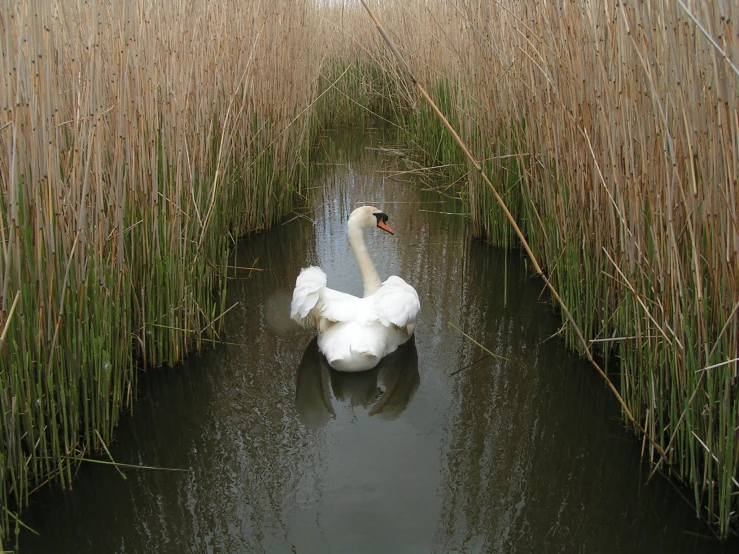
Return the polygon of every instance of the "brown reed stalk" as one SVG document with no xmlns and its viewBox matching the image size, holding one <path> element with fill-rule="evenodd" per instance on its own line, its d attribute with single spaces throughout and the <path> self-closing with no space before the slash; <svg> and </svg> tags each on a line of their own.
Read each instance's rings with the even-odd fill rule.
<svg viewBox="0 0 739 554">
<path fill-rule="evenodd" d="M 739 467 L 739 404 L 737 400 L 739 329 L 732 311 L 739 301 L 739 229 L 737 131 L 739 46 L 736 40 L 737 7 L 730 3 L 678 3 L 626 0 L 610 6 L 593 1 L 577 2 L 519 3 L 503 0 L 493 3 L 378 3 L 373 9 L 380 13 L 406 62 L 429 85 L 430 94 L 471 151 L 480 152 L 481 166 L 523 231 L 532 251 L 578 324 L 580 334 L 606 358 L 619 356 L 620 393 L 631 414 L 661 447 L 644 451 L 659 469 L 669 457 L 671 473 L 692 487 L 696 511 L 714 523 L 721 537 L 737 530 L 739 499 L 734 481 Z M 467 191 L 474 233 L 499 246 L 509 245 L 509 218 L 471 160 Z M 423 129 L 410 116 L 406 121 L 427 154 L 426 166 L 450 161 L 439 144 L 435 113 L 409 102 L 408 112 L 423 121 Z M 587 357 L 577 331 L 569 323 L 562 329 L 566 342 Z M 371 44 L 358 19 L 362 14 L 344 15 L 356 38 Z"/>
<path fill-rule="evenodd" d="M 7 507 L 22 509 L 31 490 L 52 475 L 69 485 L 74 460 L 109 442 L 121 410 L 131 406 L 138 364 L 150 367 L 175 363 L 217 336 L 224 319 L 228 251 L 233 237 L 268 227 L 291 210 L 305 179 L 320 75 L 330 39 L 312 6 L 292 0 L 250 4 L 203 0 L 156 3 L 140 0 L 110 4 L 21 0 L 0 5 L 0 167 L 0 329 L 0 504 L 7 508 L 0 517 L 0 551 L 12 520 Z"/>
<path fill-rule="evenodd" d="M 606 382 L 632 424 L 650 441 L 657 452 L 669 463 L 659 444 L 654 440 L 634 417 L 617 389 L 591 354 L 589 346 L 569 309 L 540 266 L 534 254 L 518 224 L 495 187 L 485 173 L 477 160 L 422 85 L 416 78 L 372 11 L 364 0 L 360 1 L 372 19 L 381 35 L 413 83 L 439 119 L 450 133 L 465 155 L 483 180 L 503 211 L 507 220 L 514 230 L 537 274 L 544 282 L 569 322 L 579 341 L 585 356 Z"/>
</svg>

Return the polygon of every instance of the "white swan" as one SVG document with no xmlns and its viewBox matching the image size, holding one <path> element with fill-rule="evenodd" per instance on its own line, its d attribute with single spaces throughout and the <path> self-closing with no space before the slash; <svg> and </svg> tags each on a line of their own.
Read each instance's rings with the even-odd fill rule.
<svg viewBox="0 0 739 554">
<path fill-rule="evenodd" d="M 364 298 L 326 288 L 327 276 L 321 269 L 314 266 L 302 269 L 297 279 L 291 305 L 291 318 L 302 326 L 318 330 L 318 346 L 332 368 L 340 371 L 353 372 L 368 370 L 376 366 L 382 358 L 391 353 L 408 340 L 413 334 L 420 305 L 416 290 L 399 277 L 393 275 L 381 283 L 379 275 L 372 262 L 363 237 L 363 227 L 377 227 L 392 234 L 392 229 L 387 225 L 388 215 L 373 206 L 363 206 L 353 211 L 349 218 L 347 226 L 349 241 L 360 268 L 364 289 Z"/>
</svg>

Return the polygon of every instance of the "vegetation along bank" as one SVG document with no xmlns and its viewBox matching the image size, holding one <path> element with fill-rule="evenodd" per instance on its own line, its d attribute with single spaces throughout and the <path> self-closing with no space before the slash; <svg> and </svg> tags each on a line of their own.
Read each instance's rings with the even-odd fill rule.
<svg viewBox="0 0 739 554">
<path fill-rule="evenodd" d="M 220 338 L 229 249 L 236 237 L 271 226 L 304 198 L 312 138 L 319 126 L 384 119 L 424 154 L 427 165 L 442 165 L 468 201 L 474 231 L 498 247 L 519 244 L 500 208 L 426 104 L 416 94 L 359 3 L 190 1 L 109 3 L 23 0 L 0 7 L 0 187 L 0 280 L 0 496 L 5 514 L 4 535 L 17 523 L 11 507 L 23 504 L 31 490 L 53 475 L 68 486 L 79 458 L 109 442 L 121 409 L 132 406 L 137 368 L 177 363 L 186 354 Z M 739 168 L 739 43 L 736 4 L 683 2 L 468 2 L 369 2 L 412 69 L 474 153 L 526 235 L 534 253 L 573 316 L 590 349 L 616 364 L 609 367 L 651 464 L 687 485 L 696 508 L 723 537 L 737 530 L 738 503 L 739 225 L 737 179 Z M 563 323 L 562 336 L 583 355 L 571 324 Z"/>
</svg>

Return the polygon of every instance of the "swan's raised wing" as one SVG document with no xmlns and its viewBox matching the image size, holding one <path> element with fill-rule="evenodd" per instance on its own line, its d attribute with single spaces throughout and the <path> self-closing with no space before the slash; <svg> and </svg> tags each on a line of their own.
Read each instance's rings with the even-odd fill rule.
<svg viewBox="0 0 739 554">
<path fill-rule="evenodd" d="M 325 330 L 328 325 L 337 322 L 347 322 L 354 319 L 359 309 L 358 304 L 361 300 L 354 296 L 327 288 L 327 279 L 325 273 L 318 267 L 313 266 L 302 269 L 297 279 L 291 305 L 291 318 L 303 327 Z"/>
<path fill-rule="evenodd" d="M 380 322 L 387 327 L 392 325 L 405 330 L 410 334 L 413 333 L 420 306 L 418 295 L 414 288 L 407 283 L 402 278 L 395 276 L 390 276 L 375 294 L 375 309 Z"/>
<path fill-rule="evenodd" d="M 327 283 L 327 278 L 325 273 L 318 267 L 312 266 L 307 268 L 302 269 L 297 279 L 291 304 L 291 319 L 304 326 L 307 326 L 306 319 L 319 301 L 321 290 L 325 288 Z"/>
</svg>

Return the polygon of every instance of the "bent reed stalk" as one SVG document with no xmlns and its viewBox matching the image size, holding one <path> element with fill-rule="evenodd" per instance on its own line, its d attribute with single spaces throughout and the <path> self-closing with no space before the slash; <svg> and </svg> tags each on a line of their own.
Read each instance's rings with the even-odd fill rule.
<svg viewBox="0 0 739 554">
<path fill-rule="evenodd" d="M 0 526 L 0 551 L 15 516 L 8 510 L 25 505 L 29 491 L 51 475 L 69 487 L 76 459 L 110 440 L 122 408 L 132 406 L 139 360 L 145 368 L 179 362 L 187 353 L 219 338 L 224 309 L 228 250 L 234 238 L 269 226 L 291 210 L 305 176 L 318 80 L 326 51 L 315 10 L 304 2 L 280 0 L 268 4 L 201 0 L 102 2 L 22 0 L 0 6 L 0 38 L 2 42 L 0 98 L 0 280 L 0 501 L 5 509 Z"/>
<path fill-rule="evenodd" d="M 661 449 L 634 418 L 625 402 L 607 375 L 593 357 L 590 348 L 569 309 L 540 266 L 524 235 L 505 202 L 475 157 L 419 81 L 415 77 L 382 26 L 364 0 L 360 1 L 374 22 L 384 40 L 413 83 L 460 148 L 469 162 L 480 176 L 498 204 L 509 224 L 513 227 L 514 231 L 536 272 L 538 277 L 542 279 L 565 316 L 577 338 L 587 359 L 604 379 L 621 406 L 630 422 L 650 440 L 664 459 L 664 453 Z"/>
<path fill-rule="evenodd" d="M 121 406 L 129 406 L 135 388 L 134 357 L 150 366 L 172 362 L 218 336 L 225 282 L 229 237 L 268 227 L 290 208 L 307 163 L 310 134 L 320 123 L 392 121 L 434 165 L 448 167 L 453 181 L 463 177 L 475 234 L 500 247 L 520 244 L 503 204 L 574 320 L 561 328 L 567 343 L 585 355 L 595 347 L 605 360 L 618 359 L 619 392 L 637 430 L 655 441 L 645 452 L 652 462 L 692 488 L 695 507 L 723 537 L 737 530 L 739 291 L 739 211 L 737 189 L 739 153 L 737 6 L 731 4 L 624 0 L 608 5 L 596 1 L 531 3 L 457 0 L 369 2 L 410 69 L 479 161 L 480 171 L 462 153 L 433 112 L 415 94 L 358 3 L 189 1 L 95 4 L 22 0 L 0 6 L 1 71 L 0 96 L 0 275 L 2 279 L 0 314 L 0 494 L 22 504 L 30 488 L 51 473 L 70 483 L 72 460 L 96 444 L 96 431 L 108 443 Z M 498 188 L 501 203 L 483 183 L 482 173 Z M 316 104 L 322 87 L 332 90 Z"/>
<path fill-rule="evenodd" d="M 739 501 L 739 387 L 739 191 L 739 105 L 739 41 L 736 4 L 622 0 L 609 6 L 597 1 L 525 3 L 504 0 L 488 3 L 449 0 L 445 2 L 369 2 L 413 74 L 419 76 L 470 150 L 481 154 L 481 173 L 473 160 L 468 163 L 468 196 L 475 233 L 500 247 L 528 243 L 575 322 L 563 310 L 563 335 L 569 345 L 587 357 L 594 346 L 606 362 L 616 359 L 624 414 L 638 434 L 654 442 L 644 451 L 653 464 L 690 487 L 697 513 L 708 520 L 721 538 L 737 532 Z M 415 140 L 427 138 L 428 164 L 439 165 L 455 158 L 442 145 L 423 109 L 412 102 L 404 114 L 426 124 Z M 357 38 L 366 32 L 366 16 L 358 5 L 352 16 L 343 13 L 345 24 Z M 485 176 L 502 189 L 499 199 L 484 183 Z M 526 236 L 517 238 L 506 209 Z"/>
</svg>

